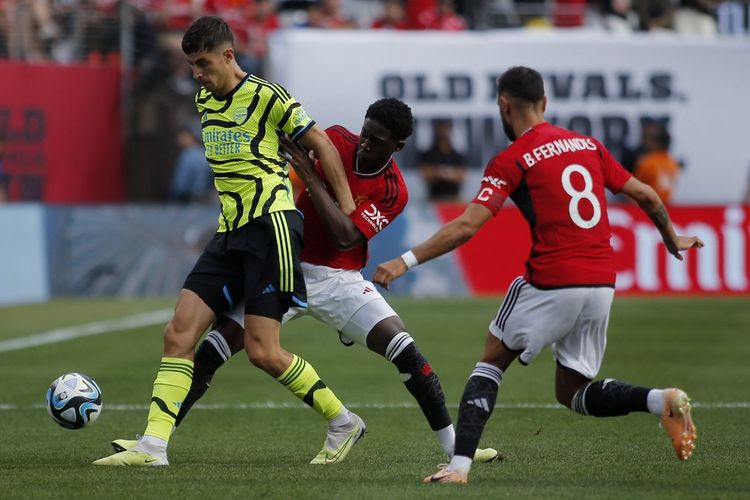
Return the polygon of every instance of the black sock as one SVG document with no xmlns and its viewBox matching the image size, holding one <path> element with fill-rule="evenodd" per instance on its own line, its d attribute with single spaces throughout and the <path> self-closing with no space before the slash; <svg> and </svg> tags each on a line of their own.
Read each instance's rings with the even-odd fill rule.
<svg viewBox="0 0 750 500">
<path fill-rule="evenodd" d="M 455 456 L 473 457 L 485 426 L 494 408 L 499 388 L 499 384 L 502 378 L 502 372 L 495 366 L 480 362 L 475 367 L 467 382 L 460 404 L 456 431 Z"/>
<path fill-rule="evenodd" d="M 397 367 L 407 389 L 415 399 L 433 431 L 440 430 L 452 424 L 451 419 L 445 404 L 445 397 L 438 378 L 407 332 L 402 332 L 393 338 L 386 351 L 386 357 Z"/>
<path fill-rule="evenodd" d="M 579 414 L 600 417 L 622 416 L 634 412 L 648 412 L 647 400 L 648 394 L 651 389 L 627 384 L 613 379 L 592 382 L 580 389 L 574 396 L 571 403 L 571 409 Z"/>
<path fill-rule="evenodd" d="M 231 355 L 226 342 L 217 331 L 212 331 L 206 337 L 200 345 L 196 353 L 192 383 L 187 395 L 184 400 L 175 421 L 175 427 L 179 426 L 183 419 L 193 406 L 206 392 L 215 373 L 223 363 L 227 361 Z"/>
</svg>

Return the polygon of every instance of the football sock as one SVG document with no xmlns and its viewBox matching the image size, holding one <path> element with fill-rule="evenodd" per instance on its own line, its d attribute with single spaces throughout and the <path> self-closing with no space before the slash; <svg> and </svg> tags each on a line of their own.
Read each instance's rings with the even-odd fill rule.
<svg viewBox="0 0 750 500">
<path fill-rule="evenodd" d="M 166 452 L 167 442 L 163 439 L 152 436 L 143 436 L 138 441 L 138 443 L 134 449 L 145 452 L 153 456 L 160 457 L 166 457 Z"/>
<path fill-rule="evenodd" d="M 590 416 L 601 417 L 623 416 L 635 411 L 640 412 L 648 412 L 648 396 L 651 389 L 627 384 L 613 379 L 592 382 L 577 391 L 571 402 L 571 409 L 577 413 Z"/>
<path fill-rule="evenodd" d="M 451 460 L 447 468 L 452 471 L 467 472 L 470 470 L 472 462 L 472 458 L 464 456 L 456 455 Z"/>
<path fill-rule="evenodd" d="M 648 394 L 647 399 L 647 406 L 649 412 L 660 417 L 664 409 L 664 404 L 665 404 L 663 395 L 664 391 L 659 389 L 651 389 Z"/>
<path fill-rule="evenodd" d="M 173 427 L 182 402 L 187 394 L 192 382 L 194 361 L 181 358 L 163 357 L 154 384 L 149 413 L 147 419 L 147 426 L 143 436 L 152 436 L 168 442 Z"/>
<path fill-rule="evenodd" d="M 427 361 L 416 346 L 412 337 L 407 332 L 401 332 L 392 339 L 386 349 L 386 358 L 396 366 L 399 371 L 400 376 L 410 394 L 414 397 L 433 431 L 435 431 L 443 447 L 448 455 L 452 455 L 453 445 L 453 440 L 447 441 L 445 429 L 452 424 L 450 416 L 446 407 L 444 394 L 438 378 Z"/>
<path fill-rule="evenodd" d="M 456 434 L 455 453 L 451 462 L 452 466 L 460 466 L 462 470 L 468 471 L 473 457 L 485 426 L 494 408 L 502 375 L 502 371 L 494 365 L 482 362 L 478 362 L 472 372 L 467 383 L 460 403 Z M 468 457 L 468 466 L 465 464 Z"/>
<path fill-rule="evenodd" d="M 293 354 L 292 364 L 276 379 L 297 397 L 324 417 L 330 422 L 343 413 L 349 414 L 341 402 L 319 377 L 314 368 L 303 359 Z"/>
<path fill-rule="evenodd" d="M 444 451 L 449 458 L 453 456 L 455 441 L 455 431 L 453 425 L 450 425 L 444 428 L 434 431 L 434 432 Z"/>
<path fill-rule="evenodd" d="M 191 386 L 180 408 L 174 425 L 178 427 L 186 415 L 197 401 L 205 394 L 216 371 L 220 368 L 222 364 L 229 360 L 232 354 L 226 341 L 218 331 L 213 330 L 206 337 L 200 345 L 196 353 L 195 360 L 194 372 Z"/>
</svg>

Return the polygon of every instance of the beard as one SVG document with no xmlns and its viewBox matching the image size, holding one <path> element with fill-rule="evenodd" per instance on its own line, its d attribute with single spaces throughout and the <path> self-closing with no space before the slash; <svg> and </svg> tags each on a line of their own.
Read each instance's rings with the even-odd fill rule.
<svg viewBox="0 0 750 500">
<path fill-rule="evenodd" d="M 504 132 L 510 141 L 514 143 L 517 138 L 516 135 L 512 128 L 510 123 L 502 116 L 501 115 L 501 120 Z"/>
</svg>

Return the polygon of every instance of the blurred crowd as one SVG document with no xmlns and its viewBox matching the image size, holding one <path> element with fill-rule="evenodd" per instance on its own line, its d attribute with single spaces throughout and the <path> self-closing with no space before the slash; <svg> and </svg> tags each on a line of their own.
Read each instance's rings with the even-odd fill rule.
<svg viewBox="0 0 750 500">
<path fill-rule="evenodd" d="M 84 61 L 100 63 L 118 63 L 124 52 L 120 46 L 132 39 L 126 55 L 139 64 L 153 46 L 170 45 L 161 39 L 172 33 L 183 31 L 193 18 L 207 13 L 225 18 L 235 32 L 240 52 L 257 68 L 261 68 L 267 51 L 266 41 L 269 33 L 280 28 L 430 30 L 495 29 L 501 28 L 588 27 L 617 32 L 640 31 L 667 31 L 705 36 L 748 33 L 748 1 L 694 0 L 128 0 L 0 0 L 0 58 L 31 60 L 51 60 L 59 62 Z M 124 27 L 129 27 L 129 40 L 123 36 Z"/>
<path fill-rule="evenodd" d="M 200 170 L 194 131 L 188 126 L 195 117 L 193 98 L 196 86 L 180 48 L 182 34 L 193 18 L 202 15 L 217 15 L 225 19 L 234 31 L 239 61 L 242 68 L 257 75 L 265 76 L 269 34 L 279 29 L 321 29 L 444 30 L 448 31 L 523 28 L 593 29 L 617 33 L 641 31 L 686 34 L 708 37 L 750 34 L 750 5 L 745 1 L 693 0 L 134 0 L 0 0 L 0 59 L 40 62 L 112 65 L 127 69 L 123 74 L 129 89 L 127 153 L 128 199 L 135 201 L 192 201 L 210 198 L 204 192 L 191 192 L 185 186 L 211 190 L 210 183 L 188 173 Z M 435 197 L 455 198 L 457 189 L 451 182 L 460 186 L 466 169 L 465 160 L 437 135 L 449 133 L 437 127 L 433 154 L 422 157 L 422 172 Z M 165 133 L 174 139 L 165 144 Z"/>
</svg>

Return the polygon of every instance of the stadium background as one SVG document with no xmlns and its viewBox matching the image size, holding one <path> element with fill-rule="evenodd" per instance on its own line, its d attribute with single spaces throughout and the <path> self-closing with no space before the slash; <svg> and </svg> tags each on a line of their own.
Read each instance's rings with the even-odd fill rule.
<svg viewBox="0 0 750 500">
<path fill-rule="evenodd" d="M 244 65 L 286 86 L 323 127 L 338 123 L 358 131 L 366 105 L 383 96 L 400 97 L 414 108 L 416 132 L 398 158 L 412 194 L 406 214 L 373 242 L 370 265 L 404 251 L 458 212 L 456 206 L 426 203 L 424 185 L 415 168 L 419 151 L 430 146 L 432 119 L 450 118 L 456 148 L 466 155 L 470 167 L 461 198 L 470 199 L 487 160 L 506 144 L 494 103 L 493 81 L 503 69 L 515 64 L 528 64 L 543 72 L 550 100 L 548 116 L 552 121 L 600 138 L 618 156 L 638 145 L 641 123 L 648 118 L 664 122 L 672 136 L 671 152 L 683 165 L 671 212 L 679 227 L 698 233 L 709 245 L 677 266 L 659 248 L 658 235 L 631 205 L 611 205 L 619 270 L 618 289 L 630 293 L 748 293 L 748 211 L 743 205 L 750 169 L 744 122 L 750 103 L 748 4 L 741 2 L 713 2 L 716 32 L 703 36 L 664 29 L 620 34 L 608 31 L 596 3 L 578 2 L 457 2 L 464 25 L 436 25 L 444 31 L 408 29 L 363 29 L 379 17 L 383 4 L 374 0 L 339 1 L 339 16 L 359 29 L 339 29 L 315 20 L 313 9 L 327 2 L 160 1 L 118 2 L 100 0 L 87 11 L 75 2 L 5 2 L 0 88 L 1 186 L 8 204 L 0 205 L 0 303 L 40 301 L 59 296 L 119 296 L 172 295 L 214 226 L 215 202 L 169 205 L 169 183 L 179 151 L 177 132 L 197 121 L 192 102 L 195 85 L 179 49 L 180 33 L 193 15 L 203 12 L 225 15 L 235 28 Z M 395 293 L 423 296 L 502 294 L 510 280 L 521 271 L 529 236 L 516 210 L 506 209 L 474 242 L 428 266 L 421 267 L 393 287 Z M 277 7 L 272 24 L 260 5 Z M 47 5 L 47 15 L 37 13 L 39 5 Z"/>
<path fill-rule="evenodd" d="M 501 449 L 506 461 L 473 471 L 472 482 L 459 496 L 481 498 L 747 498 L 750 436 L 747 431 L 750 312 L 747 308 L 750 224 L 746 195 L 750 165 L 747 137 L 750 25 L 748 2 L 716 2 L 717 33 L 710 36 L 689 35 L 665 28 L 616 34 L 607 30 L 597 2 L 469 0 L 455 2 L 469 29 L 442 31 L 365 29 L 380 13 L 380 0 L 345 0 L 341 7 L 358 29 L 302 29 L 310 1 L 279 2 L 278 25 L 267 46 L 247 45 L 268 26 L 243 18 L 256 2 L 240 0 L 95 0 L 0 0 L 0 200 L 0 290 L 0 437 L 0 498 L 112 497 L 112 492 L 131 498 L 387 498 L 458 497 L 456 491 L 425 490 L 418 480 L 444 459 L 392 367 L 361 349 L 341 347 L 336 335 L 307 318 L 285 326 L 284 345 L 307 358 L 348 405 L 368 421 L 368 436 L 340 468 L 321 470 L 305 466 L 320 444 L 322 422 L 244 359 L 231 360 L 170 445 L 170 469 L 149 474 L 93 469 L 89 462 L 108 453 L 107 442 L 141 431 L 161 345 L 161 328 L 170 315 L 175 293 L 216 224 L 216 202 L 177 203 L 169 200 L 169 182 L 178 152 L 177 131 L 195 118 L 192 81 L 178 46 L 182 29 L 198 7 L 233 18 L 250 66 L 287 86 L 323 127 L 338 122 L 357 132 L 366 106 L 383 95 L 400 96 L 412 106 L 417 120 L 415 134 L 399 158 L 412 196 L 406 213 L 373 241 L 370 265 L 399 254 L 462 210 L 463 204 L 429 204 L 416 165 L 417 152 L 430 144 L 430 119 L 449 117 L 454 123 L 454 143 L 471 161 L 461 198 L 470 200 L 486 160 L 505 144 L 491 91 L 493 77 L 512 64 L 536 66 L 546 77 L 550 118 L 601 138 L 617 155 L 637 145 L 644 116 L 666 121 L 673 138 L 672 151 L 684 165 L 671 213 L 678 226 L 708 243 L 681 263 L 667 258 L 649 221 L 633 207 L 613 200 L 609 213 L 618 261 L 618 297 L 613 308 L 603 375 L 659 386 L 680 384 L 692 395 L 701 439 L 694 458 L 679 464 L 655 420 L 641 414 L 621 419 L 587 419 L 563 410 L 554 400 L 548 352 L 528 367 L 508 373 L 483 442 Z M 418 266 L 396 283 L 389 298 L 438 372 L 452 413 L 507 282 L 520 271 L 528 248 L 528 229 L 513 206 L 505 208 L 469 245 L 428 265 Z M 70 370 L 91 374 L 104 391 L 104 412 L 95 425 L 72 433 L 52 424 L 41 403 L 49 381 Z M 632 2 L 635 6 L 679 3 L 670 1 Z"/>
</svg>

